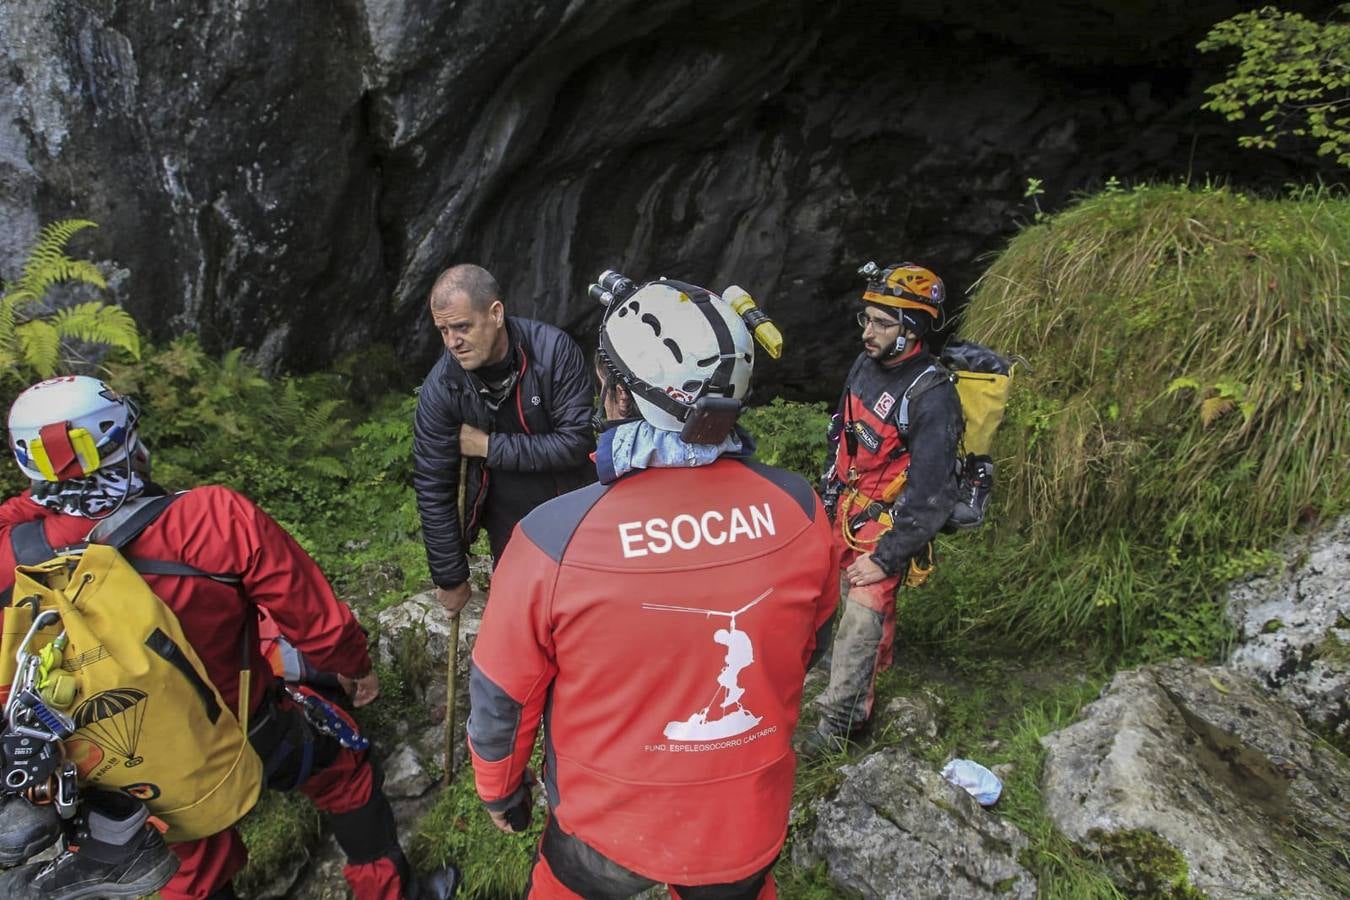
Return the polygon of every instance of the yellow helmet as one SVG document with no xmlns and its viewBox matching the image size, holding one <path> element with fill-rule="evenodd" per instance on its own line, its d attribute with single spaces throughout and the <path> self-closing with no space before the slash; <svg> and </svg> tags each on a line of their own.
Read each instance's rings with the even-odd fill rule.
<svg viewBox="0 0 1350 900">
<path fill-rule="evenodd" d="M 912 263 L 893 264 L 883 269 L 870 262 L 859 270 L 869 278 L 862 297 L 863 302 L 895 308 L 908 329 L 921 337 L 932 327 L 941 327 L 944 319 L 945 286 L 940 278 L 930 270 Z"/>
</svg>

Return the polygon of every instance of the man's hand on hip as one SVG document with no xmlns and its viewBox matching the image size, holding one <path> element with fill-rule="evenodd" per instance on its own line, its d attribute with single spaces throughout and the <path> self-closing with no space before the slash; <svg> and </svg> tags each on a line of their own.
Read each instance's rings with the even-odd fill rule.
<svg viewBox="0 0 1350 900">
<path fill-rule="evenodd" d="M 489 450 L 489 434 L 471 425 L 462 424 L 459 435 L 460 453 L 465 456 L 486 458 Z"/>
<path fill-rule="evenodd" d="M 456 616 L 470 599 L 471 589 L 469 582 L 465 582 L 453 588 L 435 588 L 435 594 L 436 598 L 451 616 Z"/>
<path fill-rule="evenodd" d="M 872 558 L 870 553 L 857 558 L 845 571 L 849 585 L 855 587 L 865 586 L 881 581 L 887 577 L 886 573 Z"/>
</svg>

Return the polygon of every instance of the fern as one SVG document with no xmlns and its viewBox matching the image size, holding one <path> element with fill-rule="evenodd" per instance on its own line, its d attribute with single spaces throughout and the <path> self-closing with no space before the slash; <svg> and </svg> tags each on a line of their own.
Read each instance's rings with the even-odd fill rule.
<svg viewBox="0 0 1350 900">
<path fill-rule="evenodd" d="M 136 325 L 124 309 L 99 301 L 88 301 L 57 309 L 43 309 L 49 289 L 60 283 L 86 284 L 103 291 L 107 286 L 104 277 L 90 261 L 68 257 L 65 245 L 79 231 L 96 226 L 91 220 L 67 219 L 46 225 L 23 265 L 22 274 L 0 298 L 0 379 L 27 381 L 32 376 L 49 377 L 62 367 L 73 367 L 79 360 L 64 342 L 71 341 L 107 345 L 124 350 L 134 358 L 139 358 L 140 340 Z"/>
<path fill-rule="evenodd" d="M 63 338 L 72 338 L 89 342 L 104 343 L 127 350 L 135 357 L 139 357 L 140 339 L 136 325 L 130 314 L 120 307 L 106 304 L 96 301 L 82 303 L 56 311 L 52 323 Z"/>
<path fill-rule="evenodd" d="M 23 359 L 42 378 L 50 377 L 55 371 L 59 360 L 60 334 L 54 325 L 44 319 L 36 319 L 17 326 L 15 334 L 22 352 Z"/>
</svg>

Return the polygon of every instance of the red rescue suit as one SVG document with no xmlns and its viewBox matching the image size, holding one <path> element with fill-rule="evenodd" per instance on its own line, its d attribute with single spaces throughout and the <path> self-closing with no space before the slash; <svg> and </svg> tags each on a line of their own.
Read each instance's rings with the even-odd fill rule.
<svg viewBox="0 0 1350 900">
<path fill-rule="evenodd" d="M 544 783 L 555 825 L 618 865 L 659 883 L 697 885 L 733 882 L 758 873 L 774 861 L 785 838 L 796 760 L 791 745 L 807 663 L 830 622 L 838 600 L 838 558 L 820 500 L 800 477 L 756 463 L 725 458 L 704 467 L 649 469 L 573 492 L 541 506 L 520 523 L 497 570 L 472 662 L 469 738 L 478 792 L 490 808 L 503 810 L 517 800 L 541 718 L 545 721 Z M 532 896 L 560 896 L 553 878 L 540 867 Z"/>
</svg>

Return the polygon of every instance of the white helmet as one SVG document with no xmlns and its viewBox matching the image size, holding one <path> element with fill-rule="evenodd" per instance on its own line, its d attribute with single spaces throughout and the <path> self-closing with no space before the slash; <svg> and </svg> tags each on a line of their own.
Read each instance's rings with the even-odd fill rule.
<svg viewBox="0 0 1350 900">
<path fill-rule="evenodd" d="M 20 467 L 31 480 L 57 482 L 85 476 L 140 452 L 134 431 L 139 412 L 134 402 L 118 394 L 99 379 L 79 375 L 52 378 L 31 386 L 21 393 L 11 407 L 8 420 L 10 447 Z"/>
<path fill-rule="evenodd" d="M 663 280 L 649 283 L 609 304 L 599 332 L 601 356 L 631 393 L 641 416 L 657 429 L 682 433 L 686 440 L 701 442 L 711 433 L 694 428 L 690 414 L 723 397 L 721 415 L 729 431 L 740 403 L 747 394 L 754 360 L 754 342 L 743 320 L 720 296 L 706 289 L 675 281 Z"/>
</svg>

